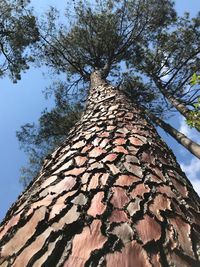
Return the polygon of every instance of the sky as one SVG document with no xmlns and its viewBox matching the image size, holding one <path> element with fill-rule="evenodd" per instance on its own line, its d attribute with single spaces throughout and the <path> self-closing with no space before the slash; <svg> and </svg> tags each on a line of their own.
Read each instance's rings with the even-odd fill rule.
<svg viewBox="0 0 200 267">
<path fill-rule="evenodd" d="M 17 84 L 13 84 L 7 77 L 0 80 L 0 155 L 0 220 L 4 217 L 6 212 L 13 202 L 17 199 L 18 195 L 22 192 L 23 188 L 19 182 L 20 172 L 20 168 L 26 164 L 26 156 L 23 151 L 19 149 L 19 144 L 16 137 L 16 131 L 19 130 L 22 125 L 28 122 L 37 122 L 42 110 L 46 107 L 50 108 L 52 105 L 52 101 L 45 101 L 42 91 L 46 86 L 50 85 L 51 81 L 49 77 L 43 74 L 44 69 L 37 69 L 32 68 L 24 74 L 22 74 L 22 79 Z M 159 132 L 167 143 L 173 150 L 178 161 L 192 183 L 196 191 L 200 194 L 200 164 L 199 160 L 195 158 L 180 145 L 166 134 L 159 130 Z M 186 11 L 190 12 L 192 16 L 195 16 L 199 9 L 200 12 L 200 0 L 176 0 L 175 3 L 177 10 L 180 16 Z M 36 12 L 39 14 L 46 10 L 49 5 L 53 5 L 62 10 L 65 0 L 32 0 L 32 5 L 36 7 Z M 172 121 L 173 125 L 194 140 L 198 141 L 197 133 L 186 126 L 183 118 L 178 118 Z"/>
</svg>

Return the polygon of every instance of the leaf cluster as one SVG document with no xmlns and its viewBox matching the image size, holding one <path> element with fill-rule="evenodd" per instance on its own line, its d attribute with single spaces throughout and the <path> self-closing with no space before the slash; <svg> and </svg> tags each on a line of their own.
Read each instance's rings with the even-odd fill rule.
<svg viewBox="0 0 200 267">
<path fill-rule="evenodd" d="M 200 97 L 198 97 L 197 100 L 197 102 L 193 104 L 194 109 L 189 113 L 189 117 L 190 118 L 186 119 L 186 123 L 192 128 L 194 127 L 200 130 Z M 190 81 L 192 86 L 199 85 L 200 83 L 200 75 L 198 75 L 195 73 L 194 73 L 191 79 L 191 81 Z"/>
<path fill-rule="evenodd" d="M 0 3 L 0 76 L 7 74 L 9 75 L 13 82 L 15 82 L 21 78 L 20 75 L 21 71 L 24 71 L 29 68 L 29 64 L 33 59 L 28 52 L 27 48 L 39 40 L 39 31 L 36 25 L 36 18 L 32 14 L 31 9 L 25 9 L 30 1 L 22 1 L 16 0 L 12 1 L 8 0 L 1 0 Z"/>
<path fill-rule="evenodd" d="M 46 24 L 44 21 L 41 27 L 42 42 L 39 47 L 39 54 L 43 56 L 45 64 L 58 71 L 66 72 L 70 75 L 74 74 L 79 75 L 85 80 L 89 80 L 90 73 L 95 69 L 105 69 L 105 75 L 112 77 L 112 73 L 116 71 L 119 73 L 117 66 L 123 61 L 130 57 L 134 57 L 136 52 L 135 48 L 141 43 L 148 42 L 154 39 L 156 33 L 160 28 L 165 27 L 176 19 L 176 15 L 171 1 L 146 0 L 102 1 L 97 1 L 88 2 L 86 1 L 77 1 L 74 5 L 74 10 L 68 6 L 70 13 L 75 14 L 70 19 L 70 15 L 65 18 L 65 24 L 62 23 L 58 25 L 53 20 L 55 17 L 55 9 L 51 9 L 48 14 Z"/>
</svg>

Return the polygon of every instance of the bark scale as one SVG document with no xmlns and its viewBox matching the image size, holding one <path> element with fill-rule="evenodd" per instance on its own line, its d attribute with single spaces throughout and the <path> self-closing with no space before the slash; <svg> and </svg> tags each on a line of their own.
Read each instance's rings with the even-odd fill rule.
<svg viewBox="0 0 200 267">
<path fill-rule="evenodd" d="M 38 178 L 34 180 L 9 211 L 0 228 L 0 266 L 29 267 L 52 267 L 56 266 L 73 267 L 93 266 L 120 267 L 124 266 L 128 267 L 199 266 L 200 262 L 200 200 L 177 163 L 174 155 L 158 135 L 155 129 L 146 119 L 142 111 L 120 92 L 98 77 L 91 81 L 92 85 L 86 109 L 80 120 L 71 131 L 65 143 L 50 156 L 46 160 Z"/>
</svg>

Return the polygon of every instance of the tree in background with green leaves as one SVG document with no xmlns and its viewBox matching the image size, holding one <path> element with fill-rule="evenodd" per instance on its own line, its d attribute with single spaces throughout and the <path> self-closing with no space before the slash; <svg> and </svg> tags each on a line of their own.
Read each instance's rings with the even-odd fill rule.
<svg viewBox="0 0 200 267">
<path fill-rule="evenodd" d="M 38 29 L 36 25 L 36 20 L 28 6 L 28 4 L 31 2 L 27 0 L 1 0 L 0 3 L 0 77 L 6 75 L 10 77 L 13 82 L 17 82 L 17 80 L 21 79 L 20 72 L 29 69 L 29 63 L 33 61 L 33 57 L 31 57 L 29 48 L 33 44 L 39 40 L 39 33 Z"/>
</svg>

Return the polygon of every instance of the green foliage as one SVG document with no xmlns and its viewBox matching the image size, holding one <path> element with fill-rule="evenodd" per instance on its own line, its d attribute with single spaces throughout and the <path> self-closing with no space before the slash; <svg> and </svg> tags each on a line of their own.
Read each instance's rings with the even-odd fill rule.
<svg viewBox="0 0 200 267">
<path fill-rule="evenodd" d="M 200 84 L 200 75 L 198 75 L 195 73 L 194 73 L 191 79 L 191 85 L 193 86 L 199 84 Z"/>
<path fill-rule="evenodd" d="M 43 59 L 44 63 L 56 71 L 67 73 L 71 78 L 74 75 L 82 77 L 85 81 L 89 80 L 89 75 L 91 71 L 97 68 L 105 69 L 105 75 L 113 78 L 120 75 L 121 71 L 120 65 L 122 61 L 128 58 L 137 56 L 135 48 L 140 44 L 150 42 L 155 38 L 156 34 L 162 27 L 166 27 L 176 19 L 176 15 L 171 1 L 161 0 L 147 0 L 108 1 L 106 0 L 102 1 L 75 1 L 74 7 L 67 5 L 68 12 L 65 18 L 65 23 L 57 24 L 55 9 L 50 9 L 46 21 L 43 22 L 41 28 L 42 39 L 38 51 L 38 57 Z"/>
<path fill-rule="evenodd" d="M 129 60 L 129 65 L 146 75 L 150 78 L 152 78 L 155 84 L 161 83 L 165 90 L 181 99 L 187 104 L 191 95 L 191 91 L 186 94 L 188 85 L 190 84 L 190 79 L 196 69 L 200 67 L 199 53 L 200 53 L 199 43 L 200 17 L 190 20 L 187 13 L 183 18 L 178 18 L 170 30 L 166 29 L 166 28 L 159 32 L 151 46 L 147 43 L 138 47 L 137 57 L 131 58 Z"/>
<path fill-rule="evenodd" d="M 28 51 L 27 48 L 39 40 L 39 33 L 38 29 L 36 25 L 36 20 L 31 11 L 25 8 L 28 5 L 29 1 L 9 0 L 1 0 L 0 3 L 0 77 L 7 74 L 11 78 L 13 82 L 17 82 L 21 77 L 20 76 L 21 71 L 25 71 L 30 66 L 27 64 L 33 60 Z"/>
<path fill-rule="evenodd" d="M 164 100 L 160 97 L 159 91 L 157 89 L 154 85 L 152 80 L 148 81 L 145 82 L 141 77 L 135 76 L 131 76 L 130 78 L 129 74 L 125 75 L 124 73 L 122 83 L 120 87 L 124 92 L 124 93 L 128 95 L 130 99 L 131 99 L 139 105 L 145 106 L 148 110 L 151 110 L 151 112 L 158 116 L 161 116 L 163 112 L 163 108 L 165 104 Z"/>
<path fill-rule="evenodd" d="M 197 102 L 193 104 L 193 108 L 195 108 L 189 112 L 189 117 L 186 121 L 186 122 L 191 128 L 195 128 L 194 127 L 200 130 L 200 97 L 197 97 Z M 200 75 L 198 75 L 195 73 L 194 73 L 190 81 L 192 86 L 194 86 L 200 84 Z"/>
<path fill-rule="evenodd" d="M 194 127 L 200 130 L 200 98 L 198 98 L 198 103 L 194 104 L 194 110 L 190 111 L 189 117 L 190 118 L 186 120 L 186 122 L 191 128 L 195 128 Z"/>
</svg>

